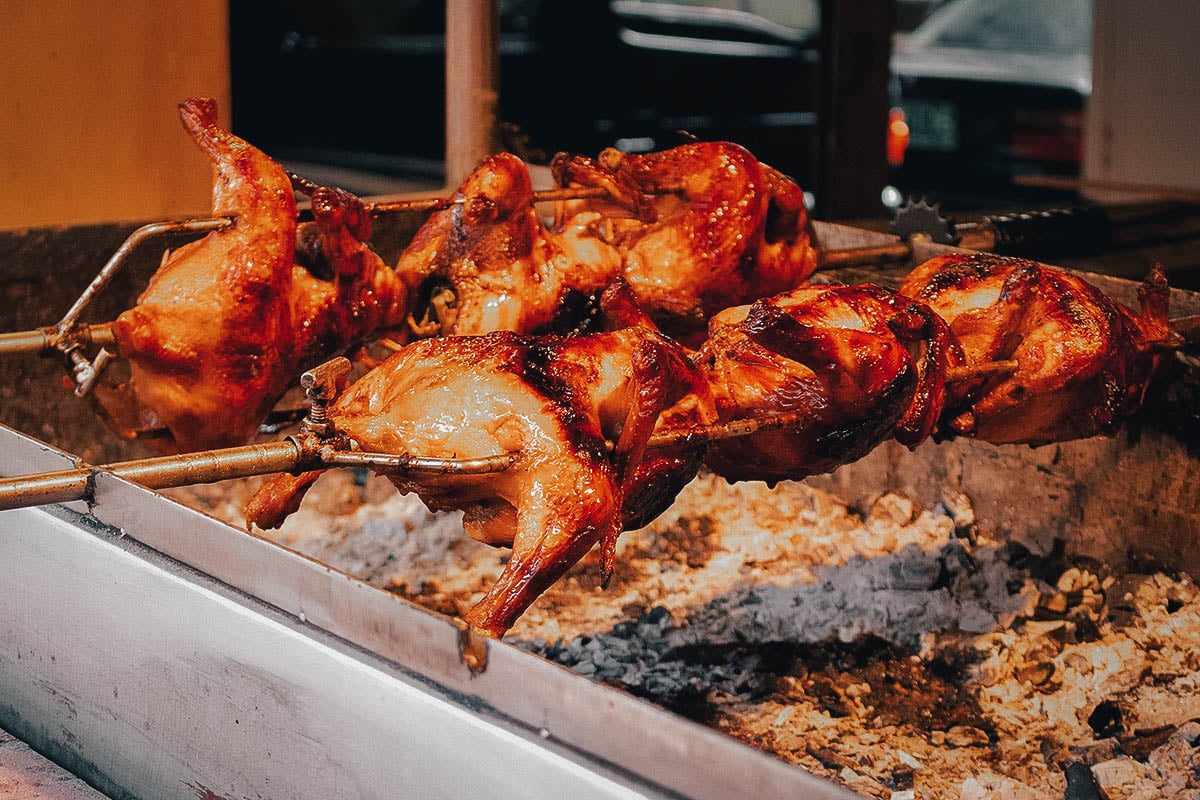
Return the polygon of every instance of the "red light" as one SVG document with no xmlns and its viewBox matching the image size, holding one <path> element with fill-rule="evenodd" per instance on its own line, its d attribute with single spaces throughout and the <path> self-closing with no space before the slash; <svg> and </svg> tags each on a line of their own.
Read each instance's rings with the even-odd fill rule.
<svg viewBox="0 0 1200 800">
<path fill-rule="evenodd" d="M 903 109 L 897 107 L 890 109 L 889 114 L 886 139 L 886 153 L 888 163 L 893 166 L 898 166 L 902 164 L 910 139 L 910 134 Z"/>
<path fill-rule="evenodd" d="M 1078 163 L 1082 161 L 1083 139 L 1083 112 L 1079 110 L 1019 110 L 1014 113 L 1010 145 L 1014 158 L 1067 163 Z"/>
</svg>

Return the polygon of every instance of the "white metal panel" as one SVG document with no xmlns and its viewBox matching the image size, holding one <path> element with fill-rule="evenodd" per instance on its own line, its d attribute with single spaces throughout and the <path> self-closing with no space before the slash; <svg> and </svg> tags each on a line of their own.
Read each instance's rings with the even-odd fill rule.
<svg viewBox="0 0 1200 800">
<path fill-rule="evenodd" d="M 0 512 L 0 722 L 115 796 L 150 798 L 283 798 L 642 797 L 647 793 L 536 741 L 527 734 L 453 702 L 382 663 L 305 629 L 191 573 L 147 560 L 134 543 L 88 531 L 41 509 Z"/>
<path fill-rule="evenodd" d="M 638 795 L 727 798 L 853 797 L 850 793 L 753 748 L 506 644 L 489 641 L 486 671 L 474 673 L 460 660 L 459 629 L 444 618 L 264 539 L 248 534 L 125 481 L 101 473 L 96 480 L 92 515 L 67 520 L 45 508 L 0 512 L 0 643 L 0 722 L 106 788 L 135 786 L 132 797 L 174 797 L 180 783 L 220 797 L 366 797 L 403 778 L 422 797 L 461 796 L 468 790 L 495 796 L 541 797 Z M 0 462 L 22 434 L 0 427 Z M 327 792 L 330 773 L 350 787 Z"/>
<path fill-rule="evenodd" d="M 1200 28 L 1200 4 L 1192 0 L 1095 0 L 1093 39 L 1093 86 L 1088 105 L 1084 160 L 1084 178 L 1101 186 L 1137 186 L 1200 191 L 1200 148 L 1195 147 L 1195 131 L 1200 124 L 1200 49 L 1195 46 L 1196 33 Z"/>
</svg>

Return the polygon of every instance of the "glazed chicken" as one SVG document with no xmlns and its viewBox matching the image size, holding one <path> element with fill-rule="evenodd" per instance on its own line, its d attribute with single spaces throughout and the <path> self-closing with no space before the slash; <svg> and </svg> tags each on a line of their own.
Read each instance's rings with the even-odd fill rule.
<svg viewBox="0 0 1200 800">
<path fill-rule="evenodd" d="M 415 492 L 431 510 L 463 510 L 465 529 L 475 540 L 512 547 L 512 554 L 499 580 L 465 616 L 470 625 L 490 636 L 501 636 L 536 598 L 597 543 L 605 576 L 612 572 L 617 535 L 632 522 L 657 516 L 674 497 L 663 486 L 683 486 L 699 467 L 699 454 L 679 447 L 672 458 L 644 458 L 646 444 L 663 408 L 703 386 L 683 350 L 648 323 L 619 285 L 604 294 L 600 310 L 611 330 L 587 335 L 532 337 L 509 332 L 423 339 L 409 345 L 350 386 L 330 408 L 330 421 L 364 450 L 461 459 L 513 453 L 516 463 L 502 473 L 478 475 L 447 474 L 391 477 L 401 492 Z M 318 473 L 278 476 L 262 486 L 246 509 L 247 521 L 264 528 L 275 527 L 294 509 Z"/>
<path fill-rule="evenodd" d="M 397 270 L 422 307 L 432 310 L 411 322 L 417 335 L 475 335 L 497 331 L 512 331 L 537 335 L 555 327 L 556 319 L 572 310 L 571 299 L 601 292 L 619 273 L 620 258 L 615 249 L 590 234 L 581 224 L 566 226 L 560 231 L 550 231 L 534 209 L 532 180 L 524 163 L 514 155 L 503 153 L 487 157 L 461 184 L 448 207 L 432 214 L 400 257 Z M 574 322 L 569 319 L 560 326 L 569 329 Z"/>
<path fill-rule="evenodd" d="M 818 264 L 802 190 L 784 175 L 762 163 L 741 146 L 725 142 L 698 142 L 655 153 L 635 155 L 608 148 L 597 158 L 559 154 L 551 165 L 559 186 L 598 187 L 609 193 L 605 199 L 563 202 L 558 209 L 556 225 L 564 226 L 582 214 L 594 215 L 586 224 L 593 226 L 597 236 L 620 250 L 623 277 L 633 288 L 640 304 L 668 331 L 681 338 L 695 340 L 702 337 L 707 320 L 719 310 L 803 285 Z"/>
<path fill-rule="evenodd" d="M 716 415 L 725 423 L 774 415 L 797 415 L 798 420 L 784 427 L 711 442 L 704 462 L 714 472 L 728 480 L 794 481 L 857 460 L 890 436 L 913 448 L 929 436 L 945 402 L 946 369 L 962 362 L 962 354 L 945 324 L 927 307 L 879 286 L 809 286 L 724 311 L 710 321 L 709 336 L 694 358 L 711 389 Z M 664 425 L 673 425 L 674 408 L 667 413 Z"/>
<path fill-rule="evenodd" d="M 296 265 L 296 205 L 292 185 L 283 169 L 263 153 L 219 126 L 215 102 L 194 97 L 179 105 L 184 126 L 214 165 L 213 214 L 232 217 L 234 224 L 167 254 L 135 306 L 122 313 L 112 325 L 119 352 L 131 363 L 129 383 L 99 391 L 97 400 L 122 429 L 166 425 L 176 450 L 204 449 L 244 443 L 303 369 L 357 344 L 375 332 L 402 324 L 407 313 L 407 293 L 401 281 L 366 245 L 371 221 L 359 199 L 334 189 L 319 189 L 311 199 L 321 268 Z"/>
<path fill-rule="evenodd" d="M 1047 444 L 1112 432 L 1122 421 L 1140 407 L 1148 385 L 1163 364 L 1168 336 L 1168 288 L 1163 272 L 1157 268 L 1139 290 L 1140 311 L 1135 312 L 1114 301 L 1074 274 L 1026 260 L 987 254 L 949 254 L 926 261 L 911 272 L 899 291 L 928 304 L 946 321 L 963 348 L 968 365 L 1015 359 L 1016 371 L 962 384 L 959 391 L 964 407 L 946 415 L 942 436 L 967 435 L 995 443 Z"/>
</svg>

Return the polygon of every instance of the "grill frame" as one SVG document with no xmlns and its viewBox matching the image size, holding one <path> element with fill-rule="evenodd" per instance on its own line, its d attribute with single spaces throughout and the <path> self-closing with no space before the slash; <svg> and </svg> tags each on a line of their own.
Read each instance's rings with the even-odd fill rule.
<svg viewBox="0 0 1200 800">
<path fill-rule="evenodd" d="M 464 663 L 459 625 L 306 557 L 109 475 L 99 475 L 94 503 L 0 512 L 0 637 L 10 647 L 0 655 L 0 724 L 114 797 L 230 797 L 313 793 L 371 796 L 399 788 L 428 797 L 459 796 L 467 790 L 561 796 L 562 787 L 596 796 L 691 797 L 853 797 L 848 791 L 702 726 L 500 642 L 487 642 L 486 670 L 476 673 Z M 981 523 L 1041 550 L 1073 526 L 1086 522 L 1101 535 L 1067 541 L 1071 550 L 1105 559 L 1122 557 L 1131 531 L 1147 531 L 1147 520 L 1111 512 L 1129 492 L 1118 482 L 1154 469 L 1181 476 L 1196 463 L 1188 443 L 1152 426 L 1045 451 L 963 442 L 924 446 L 915 452 L 887 443 L 861 461 L 811 481 L 858 505 L 886 491 L 900 491 L 927 505 L 943 490 L 982 493 L 997 470 L 1030 486 L 1049 481 L 1071 493 L 1066 503 L 1044 493 L 1014 505 L 1009 491 L 972 499 Z M 57 364 L 0 362 L 0 384 L 9 388 L 0 427 L 0 476 L 71 468 L 82 460 L 20 430 L 62 435 L 90 463 L 130 457 L 128 446 L 99 430 L 86 407 L 56 384 Z M 86 282 L 121 225 L 97 228 L 0 234 L 0 253 L 10 254 L 0 287 L 19 297 L 0 329 L 34 328 L 68 305 L 76 282 Z M 1167 498 L 1151 489 L 1149 495 L 1187 512 L 1155 528 L 1156 557 L 1200 572 L 1200 488 L 1178 481 Z M 817 222 L 818 240 L 825 249 L 896 244 L 895 236 Z M 102 315 L 129 304 L 156 260 L 148 255 L 95 311 Z M 245 714 L 273 679 L 289 679 L 289 701 Z M 846 269 L 827 274 L 836 280 L 895 282 L 905 268 L 880 271 Z M 1089 274 L 1115 298 L 1132 303 L 1136 283 Z M 1200 295 L 1176 291 L 1172 316 L 1200 313 Z M 298 682 L 294 666 L 307 658 L 322 664 L 309 682 Z M 263 652 L 229 644 L 257 640 L 288 643 Z M 917 242 L 914 262 L 951 249 Z M 188 647 L 166 667 L 161 653 L 167 641 Z M 1109 468 L 1108 492 L 1088 473 L 1097 462 Z M 247 758 L 249 743 L 270 743 L 269 758 Z M 41 272 L 50 268 L 68 278 L 42 288 Z M 964 480 L 973 465 L 992 465 L 979 481 Z M 41 380 L 48 390 L 13 394 Z M 163 615 L 173 609 L 193 625 Z"/>
</svg>

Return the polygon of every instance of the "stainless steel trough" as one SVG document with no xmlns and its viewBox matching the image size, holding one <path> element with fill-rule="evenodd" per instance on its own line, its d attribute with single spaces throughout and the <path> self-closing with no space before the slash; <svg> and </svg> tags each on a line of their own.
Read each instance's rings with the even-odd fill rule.
<svg viewBox="0 0 1200 800">
<path fill-rule="evenodd" d="M 461 629 L 447 620 L 263 539 L 259 539 L 132 484 L 101 474 L 90 509 L 56 506 L 0 512 L 0 725 L 116 798 L 503 797 L 843 797 L 847 793 L 742 744 L 502 643 L 484 641 L 486 667 L 476 672 L 463 663 Z M 73 459 L 9 428 L 0 429 L 3 472 L 66 468 Z"/>
</svg>

